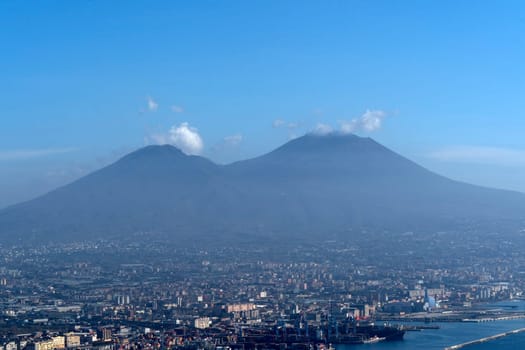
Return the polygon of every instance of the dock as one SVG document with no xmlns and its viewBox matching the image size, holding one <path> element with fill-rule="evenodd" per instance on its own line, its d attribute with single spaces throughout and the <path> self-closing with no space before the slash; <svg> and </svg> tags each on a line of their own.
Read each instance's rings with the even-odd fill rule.
<svg viewBox="0 0 525 350">
<path fill-rule="evenodd" d="M 468 346 L 482 343 L 486 342 L 505 337 L 511 335 L 525 332 L 525 328 L 521 328 L 519 329 L 518 329 L 490 336 L 467 342 L 447 347 L 443 350 L 449 350 L 460 349 Z"/>
</svg>

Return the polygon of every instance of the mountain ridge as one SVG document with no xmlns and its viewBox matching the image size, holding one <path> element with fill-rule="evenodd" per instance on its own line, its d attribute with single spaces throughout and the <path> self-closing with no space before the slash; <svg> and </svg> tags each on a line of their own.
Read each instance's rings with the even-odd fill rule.
<svg viewBox="0 0 525 350">
<path fill-rule="evenodd" d="M 284 237 L 317 235 L 326 232 L 344 232 L 366 228 L 397 230 L 438 229 L 460 222 L 507 220 L 522 220 L 525 209 L 525 195 L 517 192 L 492 189 L 458 182 L 434 173 L 371 139 L 352 135 L 317 135 L 309 134 L 293 140 L 261 156 L 224 165 L 217 164 L 203 157 L 186 155 L 174 146 L 146 146 L 122 157 L 114 163 L 35 199 L 0 210 L 0 241 L 27 239 L 64 240 L 132 234 L 138 232 L 159 232 L 176 239 L 195 237 L 218 239 L 234 234 L 280 235 Z"/>
</svg>

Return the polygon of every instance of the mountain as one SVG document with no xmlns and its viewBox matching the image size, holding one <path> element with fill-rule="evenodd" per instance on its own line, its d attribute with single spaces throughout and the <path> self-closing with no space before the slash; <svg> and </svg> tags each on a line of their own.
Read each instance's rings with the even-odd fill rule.
<svg viewBox="0 0 525 350">
<path fill-rule="evenodd" d="M 239 237 L 298 237 L 321 236 L 328 234 L 350 235 L 363 229 L 392 230 L 419 230 L 436 231 L 474 222 L 519 221 L 525 217 L 525 195 L 515 192 L 485 188 L 454 181 L 431 172 L 370 139 L 351 135 L 333 134 L 322 136 L 309 134 L 291 141 L 263 156 L 226 165 L 218 165 L 202 157 L 186 155 L 173 146 L 148 146 L 125 156 L 113 164 L 36 199 L 13 206 L 0 211 L 0 241 L 53 241 L 114 236 L 126 236 L 143 233 L 160 233 L 173 240 L 224 239 Z"/>
</svg>

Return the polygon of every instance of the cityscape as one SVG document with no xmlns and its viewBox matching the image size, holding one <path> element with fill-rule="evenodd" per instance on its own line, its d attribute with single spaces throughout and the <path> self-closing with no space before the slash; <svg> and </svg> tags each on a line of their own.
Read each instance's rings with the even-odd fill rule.
<svg viewBox="0 0 525 350">
<path fill-rule="evenodd" d="M 0 350 L 525 350 L 525 0 L 490 1 L 402 0 L 88 0 L 0 1 Z"/>
<path fill-rule="evenodd" d="M 339 342 L 354 344 L 383 340 L 398 341 L 409 331 L 438 332 L 436 322 L 481 322 L 525 317 L 525 312 L 490 306 L 499 301 L 525 298 L 525 259 L 521 253 L 525 232 L 511 240 L 503 234 L 487 233 L 493 243 L 488 245 L 484 239 L 457 242 L 458 232 L 442 232 L 430 241 L 414 232 L 406 232 L 394 243 L 388 239 L 390 232 L 358 241 L 283 242 L 244 243 L 242 247 L 216 247 L 213 243 L 183 247 L 155 236 L 129 239 L 41 245 L 33 247 L 16 246 L 1 249 L 1 328 L 3 348 L 12 350 L 27 347 L 37 349 L 65 348 L 128 349 L 157 348 L 279 348 L 287 344 L 291 348 L 317 348 Z M 342 338 L 345 323 L 352 337 Z M 385 328 L 393 332 L 390 339 L 381 335 Z M 374 324 L 375 330 L 362 328 Z"/>
</svg>

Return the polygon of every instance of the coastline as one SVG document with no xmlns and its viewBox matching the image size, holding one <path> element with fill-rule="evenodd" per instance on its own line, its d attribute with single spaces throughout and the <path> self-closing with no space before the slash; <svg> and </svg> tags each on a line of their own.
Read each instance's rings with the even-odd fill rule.
<svg viewBox="0 0 525 350">
<path fill-rule="evenodd" d="M 467 322 L 471 323 L 492 322 L 510 320 L 525 319 L 525 308 L 523 299 L 511 299 L 498 301 L 494 303 L 480 303 L 470 308 L 444 309 L 438 311 L 428 312 L 419 312 L 400 315 L 384 314 L 378 313 L 376 316 L 377 321 L 390 322 L 420 322 L 424 323 L 445 322 Z M 509 305 L 508 303 L 515 303 L 515 305 Z"/>
</svg>

